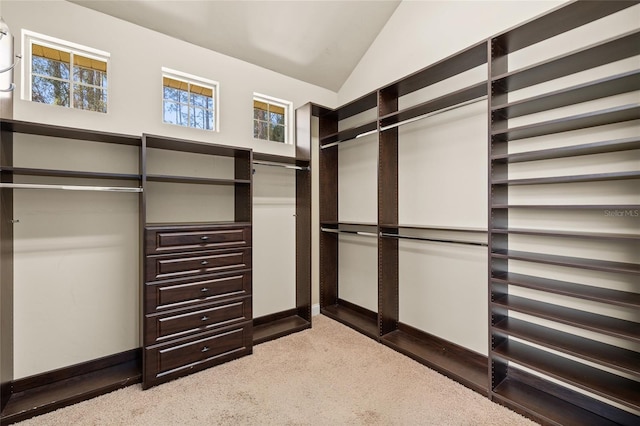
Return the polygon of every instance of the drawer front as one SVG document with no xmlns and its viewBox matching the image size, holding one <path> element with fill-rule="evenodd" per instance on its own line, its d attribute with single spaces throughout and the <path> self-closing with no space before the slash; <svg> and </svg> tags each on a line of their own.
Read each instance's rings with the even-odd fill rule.
<svg viewBox="0 0 640 426">
<path fill-rule="evenodd" d="M 251 268 L 251 249 L 247 248 L 238 250 L 228 250 L 212 252 L 203 252 L 195 254 L 186 255 L 182 254 L 151 256 L 147 256 L 146 280 L 148 281 L 193 276 L 200 274 L 214 273 L 221 272 L 245 269 Z"/>
<path fill-rule="evenodd" d="M 170 345 L 159 345 L 145 349 L 145 359 L 144 384 L 145 388 L 206 368 L 252 353 L 252 343 L 251 322 L 236 327 L 228 328 L 223 331 L 213 333 L 201 334 L 190 339 L 182 339 L 178 342 Z"/>
<path fill-rule="evenodd" d="M 220 274 L 211 278 L 152 283 L 145 286 L 146 313 L 153 313 L 159 310 L 172 308 L 185 307 L 195 303 L 212 302 L 225 297 L 237 297 L 251 295 L 252 271 L 246 271 L 229 274 Z"/>
<path fill-rule="evenodd" d="M 155 254 L 201 250 L 246 247 L 251 246 L 251 228 L 247 227 L 227 226 L 209 227 L 183 229 L 179 228 L 163 229 L 155 229 L 151 228 L 146 230 L 146 254 Z"/>
<path fill-rule="evenodd" d="M 145 319 L 145 345 L 152 345 L 168 339 L 174 339 L 190 333 L 204 332 L 252 319 L 252 305 L 250 296 L 225 302 L 205 305 L 198 308 L 175 310 L 159 315 L 148 315 Z"/>
</svg>

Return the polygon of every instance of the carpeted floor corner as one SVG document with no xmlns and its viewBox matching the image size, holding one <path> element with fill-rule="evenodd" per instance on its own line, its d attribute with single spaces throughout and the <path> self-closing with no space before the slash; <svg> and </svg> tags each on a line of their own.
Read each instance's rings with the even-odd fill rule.
<svg viewBox="0 0 640 426">
<path fill-rule="evenodd" d="M 315 317 L 312 329 L 256 346 L 253 355 L 144 391 L 137 384 L 18 424 L 24 426 L 49 425 L 302 425 L 489 425 L 530 426 L 534 423 L 406 357 L 322 315 Z"/>
</svg>

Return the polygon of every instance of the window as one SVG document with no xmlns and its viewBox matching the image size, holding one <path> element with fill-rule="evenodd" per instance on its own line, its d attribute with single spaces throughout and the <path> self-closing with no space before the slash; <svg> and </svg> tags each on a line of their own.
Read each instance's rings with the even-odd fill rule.
<svg viewBox="0 0 640 426">
<path fill-rule="evenodd" d="M 108 64 L 109 54 L 54 38 L 25 31 L 23 31 L 28 61 L 25 61 L 27 76 L 23 98 L 36 102 L 107 113 L 108 88 Z"/>
<path fill-rule="evenodd" d="M 254 94 L 253 105 L 253 120 L 254 138 L 284 143 L 289 143 L 292 139 L 290 134 L 291 128 L 290 129 L 292 107 L 290 102 L 285 101 L 269 97 L 262 95 Z"/>
<path fill-rule="evenodd" d="M 175 71 L 163 68 L 163 121 L 166 123 L 201 129 L 216 131 L 218 127 L 216 114 L 218 83 Z"/>
</svg>

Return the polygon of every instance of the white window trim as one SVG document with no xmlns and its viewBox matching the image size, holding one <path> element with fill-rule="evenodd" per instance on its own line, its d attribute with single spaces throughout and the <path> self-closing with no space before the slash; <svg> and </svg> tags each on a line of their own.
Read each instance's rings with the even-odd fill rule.
<svg viewBox="0 0 640 426">
<path fill-rule="evenodd" d="M 22 28 L 22 71 L 23 81 L 21 93 L 22 100 L 32 101 L 32 83 L 31 79 L 32 65 L 32 45 L 33 43 L 63 51 L 84 56 L 88 58 L 98 60 L 107 63 L 107 81 L 109 82 L 107 88 L 107 111 L 99 114 L 108 114 L 110 110 L 110 86 L 111 78 L 110 53 L 108 52 L 53 37 L 28 30 Z M 73 107 L 73 97 L 70 97 L 70 105 L 67 109 L 79 111 L 98 112 Z M 73 63 L 69 65 L 73 68 Z M 70 73 L 74 72 L 71 68 Z"/>
<path fill-rule="evenodd" d="M 216 81 L 172 69 L 165 67 L 161 67 L 161 88 L 163 84 L 163 77 L 167 77 L 186 82 L 204 86 L 212 89 L 214 93 L 214 114 L 215 130 L 201 129 L 189 126 L 183 126 L 165 122 L 163 118 L 164 110 L 163 100 L 160 105 L 161 111 L 161 121 L 163 124 L 188 128 L 198 130 L 203 130 L 209 132 L 220 132 L 220 115 L 219 100 L 220 84 Z"/>
<path fill-rule="evenodd" d="M 254 92 L 253 95 L 253 100 L 256 100 L 283 107 L 286 111 L 285 118 L 285 125 L 286 129 L 285 138 L 285 144 L 294 144 L 293 134 L 294 136 L 293 129 L 294 125 L 293 120 L 293 103 L 289 101 L 258 93 Z M 266 141 L 263 139 L 259 139 L 254 137 L 255 141 L 256 140 Z M 274 142 L 269 140 L 265 140 L 268 142 Z M 253 125 L 253 118 L 252 123 Z"/>
</svg>

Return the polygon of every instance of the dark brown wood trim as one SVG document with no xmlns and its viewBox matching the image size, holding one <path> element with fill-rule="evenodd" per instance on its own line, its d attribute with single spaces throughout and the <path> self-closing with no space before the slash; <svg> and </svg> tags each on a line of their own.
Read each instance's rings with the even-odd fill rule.
<svg viewBox="0 0 640 426">
<path fill-rule="evenodd" d="M 370 318 L 377 321 L 378 317 L 377 313 L 366 308 L 365 308 L 343 299 L 338 299 L 338 305 L 339 305 L 357 313 Z"/>
<path fill-rule="evenodd" d="M 141 381 L 141 350 L 138 348 L 123 352 L 21 379 L 12 382 L 12 396 L 2 412 L 0 419 L 3 425 L 20 421 L 89 399 Z"/>
<path fill-rule="evenodd" d="M 310 328 L 311 328 L 311 322 L 299 316 L 297 308 L 279 312 L 253 319 L 253 344 L 255 345 L 279 338 L 291 334 Z"/>
<path fill-rule="evenodd" d="M 0 335 L 0 411 L 4 408 L 9 400 L 11 393 L 11 382 L 13 375 L 13 281 L 13 190 L 4 188 L 0 190 L 0 215 L 1 219 L 0 224 L 0 327 L 2 331 Z M 13 134 L 3 129 L 0 135 L 0 166 L 13 166 Z M 8 172 L 0 171 L 0 182 L 13 182 L 13 174 Z"/>
<path fill-rule="evenodd" d="M 255 318 L 253 318 L 253 326 L 255 327 L 267 324 L 276 321 L 289 317 L 297 315 L 297 309 L 294 308 L 270 314 Z"/>
</svg>

